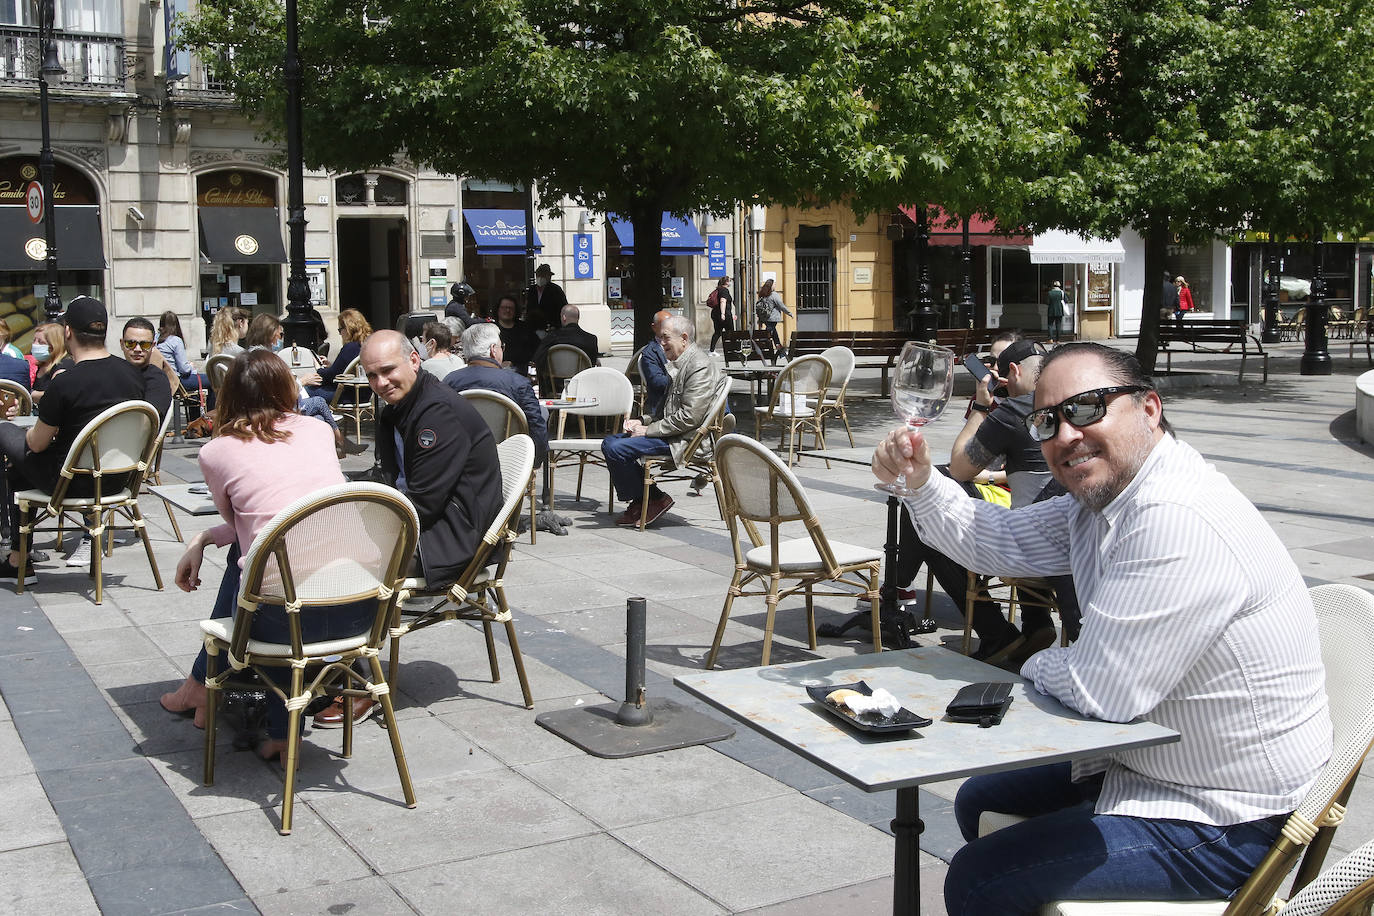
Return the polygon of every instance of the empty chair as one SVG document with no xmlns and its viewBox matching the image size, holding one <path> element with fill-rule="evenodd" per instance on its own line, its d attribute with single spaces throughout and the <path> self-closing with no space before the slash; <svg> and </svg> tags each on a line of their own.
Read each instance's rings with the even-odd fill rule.
<svg viewBox="0 0 1374 916">
<path fill-rule="evenodd" d="M 819 405 L 824 402 L 831 380 L 831 363 L 817 354 L 797 358 L 785 366 L 779 374 L 766 409 L 755 411 L 755 438 L 761 438 L 764 425 L 769 422 L 777 424 L 781 429 L 779 449 L 786 449 L 789 466 L 793 465 L 801 436 L 809 429 L 813 433 L 816 448 L 823 449 L 825 440 Z"/>
<path fill-rule="evenodd" d="M 564 383 L 585 369 L 592 368 L 592 362 L 581 348 L 568 344 L 555 344 L 549 348 L 537 370 L 543 396 L 551 397 L 561 392 Z"/>
<path fill-rule="evenodd" d="M 830 362 L 832 370 L 831 385 L 838 384 L 838 389 L 833 397 L 828 396 L 822 399 L 820 421 L 823 431 L 829 416 L 838 417 L 845 426 L 851 448 L 856 445 L 848 419 L 845 402 L 848 387 L 856 365 L 856 358 L 853 350 L 844 346 L 834 346 L 822 351 L 820 356 Z"/>
<path fill-rule="evenodd" d="M 361 424 L 364 418 L 375 418 L 375 399 L 371 388 L 365 384 L 357 383 L 360 361 L 360 357 L 352 360 L 346 368 L 336 379 L 336 387 L 329 406 L 334 413 L 352 418 L 355 426 L 355 439 L 362 439 Z M 355 380 L 351 384 L 348 379 Z"/>
<path fill-rule="evenodd" d="M 787 466 L 758 442 L 739 435 L 725 435 L 718 441 L 715 455 L 721 478 L 725 513 L 735 558 L 735 569 L 705 667 L 713 668 L 734 602 L 741 597 L 765 597 L 766 615 L 761 664 L 768 665 L 778 603 L 801 591 L 805 596 L 810 649 L 816 648 L 814 594 L 854 596 L 850 589 L 815 592 L 815 586 L 830 583 L 859 587 L 870 604 L 874 652 L 881 652 L 878 588 L 881 551 L 828 540 L 802 486 Z M 807 535 L 786 540 L 780 526 L 790 522 L 801 522 Z M 747 549 L 741 546 L 742 535 L 747 533 L 751 546 Z M 783 589 L 782 580 L 796 581 Z M 758 529 L 766 524 L 767 537 Z"/>
<path fill-rule="evenodd" d="M 548 447 L 550 497 L 552 501 L 553 478 L 559 466 L 577 464 L 578 472 L 576 499 L 581 499 L 585 467 L 589 464 L 606 467 L 601 448 L 603 436 L 620 431 L 634 406 L 634 392 L 628 377 L 619 371 L 605 367 L 592 367 L 583 370 L 569 380 L 564 392 L 566 397 L 595 398 L 596 404 L 566 407 L 559 411 L 555 437 L 551 435 Z M 564 435 L 569 419 L 576 421 L 576 435 Z M 609 483 L 608 508 L 614 501 L 614 487 Z M 590 435 L 587 426 L 589 419 L 593 423 Z"/>
</svg>

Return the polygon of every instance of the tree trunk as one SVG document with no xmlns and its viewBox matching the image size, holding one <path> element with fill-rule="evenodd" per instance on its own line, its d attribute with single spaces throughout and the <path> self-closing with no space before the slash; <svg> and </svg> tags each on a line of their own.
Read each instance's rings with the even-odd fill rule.
<svg viewBox="0 0 1374 916">
<path fill-rule="evenodd" d="M 661 274 L 662 209 L 657 201 L 638 201 L 628 215 L 632 221 L 634 236 L 634 277 L 629 289 L 634 305 L 634 347 L 638 350 L 652 339 L 652 318 L 662 307 L 663 296 Z"/>
<path fill-rule="evenodd" d="M 1157 358 L 1161 310 L 1164 306 L 1163 281 L 1168 240 L 1168 219 L 1166 214 L 1154 213 L 1147 219 L 1144 237 L 1145 249 L 1144 272 L 1145 278 L 1139 334 L 1136 351 L 1136 356 L 1145 374 L 1153 375 Z"/>
</svg>

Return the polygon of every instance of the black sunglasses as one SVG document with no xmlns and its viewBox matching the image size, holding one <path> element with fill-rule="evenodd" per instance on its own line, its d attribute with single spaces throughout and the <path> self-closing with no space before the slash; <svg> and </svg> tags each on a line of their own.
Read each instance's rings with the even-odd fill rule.
<svg viewBox="0 0 1374 916">
<path fill-rule="evenodd" d="M 1028 415 L 1025 422 L 1031 437 L 1038 442 L 1049 441 L 1057 435 L 1060 417 L 1076 428 L 1086 427 L 1102 420 L 1107 411 L 1107 397 L 1123 393 L 1138 393 L 1153 390 L 1150 386 L 1128 385 L 1107 387 L 1081 392 L 1057 404 L 1034 410 Z"/>
</svg>

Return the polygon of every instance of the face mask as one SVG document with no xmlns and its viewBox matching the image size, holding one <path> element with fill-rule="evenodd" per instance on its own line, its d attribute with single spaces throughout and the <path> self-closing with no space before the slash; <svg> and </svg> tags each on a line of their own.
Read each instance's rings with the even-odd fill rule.
<svg viewBox="0 0 1374 916">
<path fill-rule="evenodd" d="M 37 361 L 42 362 L 47 360 L 51 354 L 50 349 L 47 345 L 34 343 L 31 348 L 31 354 Z"/>
<path fill-rule="evenodd" d="M 283 341 L 279 339 L 273 342 L 271 348 L 273 352 L 277 352 L 281 350 L 283 346 Z"/>
</svg>

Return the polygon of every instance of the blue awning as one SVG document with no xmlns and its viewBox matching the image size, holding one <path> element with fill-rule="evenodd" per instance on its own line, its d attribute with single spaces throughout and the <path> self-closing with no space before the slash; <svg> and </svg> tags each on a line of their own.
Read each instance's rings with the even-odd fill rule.
<svg viewBox="0 0 1374 916">
<path fill-rule="evenodd" d="M 697 229 L 689 222 L 678 218 L 665 211 L 662 215 L 661 224 L 661 253 L 668 256 L 683 255 L 704 255 L 705 245 Z M 634 236 L 632 224 L 615 214 L 609 214 L 609 219 L 621 246 L 621 255 L 634 255 Z"/>
<path fill-rule="evenodd" d="M 524 212 L 519 210 L 497 209 L 463 209 L 464 218 L 476 244 L 478 253 L 485 255 L 526 255 L 526 225 Z M 534 237 L 534 250 L 542 250 L 542 244 L 535 230 Z"/>
</svg>

